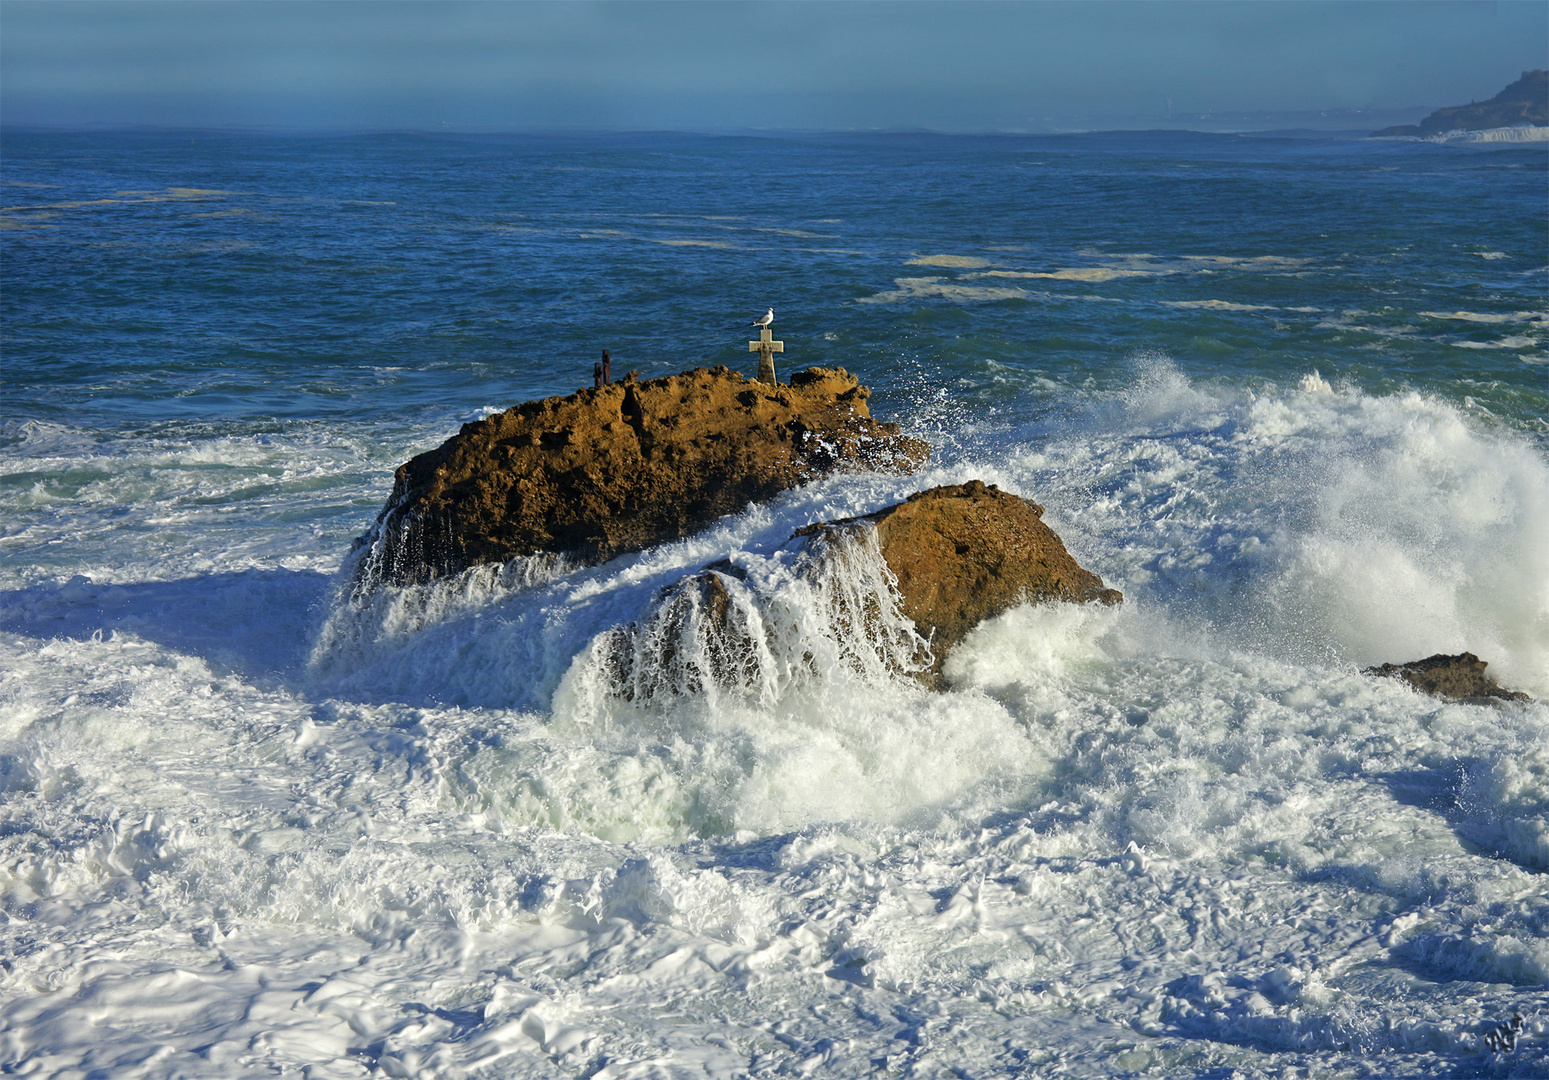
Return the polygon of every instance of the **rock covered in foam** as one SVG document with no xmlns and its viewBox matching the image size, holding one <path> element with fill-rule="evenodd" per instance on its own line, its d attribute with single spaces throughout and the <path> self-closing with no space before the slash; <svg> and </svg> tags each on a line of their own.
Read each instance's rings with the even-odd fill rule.
<svg viewBox="0 0 1549 1080">
<path fill-rule="evenodd" d="M 870 515 L 807 526 L 791 538 L 805 542 L 797 564 L 818 602 L 801 626 L 780 630 L 777 618 L 744 583 L 744 571 L 723 560 L 665 590 L 646 618 L 610 632 L 602 650 L 612 694 L 634 700 L 736 685 L 749 692 L 769 680 L 770 668 L 794 672 L 832 661 L 874 676 L 912 674 L 929 687 L 941 688 L 944 657 L 980 622 L 1018 604 L 1043 601 L 1119 603 L 1123 595 L 1077 564 L 1054 532 L 1041 519 L 1042 507 L 977 480 L 966 484 L 934 488 Z"/>
<path fill-rule="evenodd" d="M 1480 702 L 1491 699 L 1514 701 L 1532 701 L 1531 697 L 1524 693 L 1503 688 L 1484 672 L 1489 664 L 1468 651 L 1457 655 L 1437 654 L 1427 658 L 1403 664 L 1385 663 L 1379 666 L 1364 669 L 1363 674 L 1402 679 L 1418 691 L 1445 699 L 1469 702 Z"/>
<path fill-rule="evenodd" d="M 923 677 L 933 685 L 940 683 L 940 666 L 947 653 L 982 621 L 1021 603 L 1048 601 L 1120 603 L 1123 594 L 1105 586 L 1098 575 L 1079 566 L 1055 533 L 1042 520 L 1043 507 L 978 480 L 940 487 L 913 494 L 906 501 L 861 518 L 809 526 L 797 535 L 807 535 L 851 527 L 863 521 L 875 527 L 882 556 L 896 580 L 901 609 L 930 641 L 933 663 Z"/>
<path fill-rule="evenodd" d="M 927 460 L 928 445 L 870 417 L 867 389 L 843 369 L 810 369 L 793 375 L 789 384 L 766 385 L 719 366 L 645 381 L 635 379 L 524 404 L 463 427 L 460 433 L 435 450 L 419 455 L 396 470 L 394 491 L 371 532 L 357 543 L 371 548 L 360 564 L 361 579 L 398 584 L 421 581 L 478 565 L 544 552 L 562 553 L 582 562 L 597 562 L 696 532 L 720 517 L 840 467 L 908 471 Z"/>
<path fill-rule="evenodd" d="M 646 618 L 612 630 L 601 637 L 610 692 L 626 700 L 643 701 L 658 698 L 700 694 L 721 686 L 750 690 L 764 680 L 761 659 L 767 650 L 760 648 L 761 627 L 755 627 L 733 597 L 727 582 L 741 574 L 727 563 L 687 577 L 664 590 Z"/>
</svg>

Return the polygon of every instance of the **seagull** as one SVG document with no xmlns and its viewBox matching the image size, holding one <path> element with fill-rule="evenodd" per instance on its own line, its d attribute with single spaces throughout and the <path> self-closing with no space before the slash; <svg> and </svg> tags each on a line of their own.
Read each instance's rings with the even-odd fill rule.
<svg viewBox="0 0 1549 1080">
<path fill-rule="evenodd" d="M 763 316 L 750 322 L 748 325 L 753 326 L 766 327 L 772 324 L 774 320 L 774 312 L 772 306 Z"/>
</svg>

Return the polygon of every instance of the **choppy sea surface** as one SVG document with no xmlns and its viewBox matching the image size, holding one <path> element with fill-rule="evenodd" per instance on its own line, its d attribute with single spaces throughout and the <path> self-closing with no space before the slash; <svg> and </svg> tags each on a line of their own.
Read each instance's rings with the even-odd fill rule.
<svg viewBox="0 0 1549 1080">
<path fill-rule="evenodd" d="M 1549 697 L 1549 154 L 1544 147 L 1171 133 L 1028 137 L 357 137 L 10 131 L 0 148 L 0 1072 L 64 1077 L 1546 1076 L 1549 1065 L 1549 707 L 1442 703 L 1359 669 L 1470 649 L 1504 685 Z M 745 322 L 773 304 L 785 371 L 843 365 L 873 388 L 872 410 L 933 444 L 923 474 L 832 476 L 725 519 L 703 534 L 582 571 L 509 565 L 349 603 L 340 568 L 388 495 L 395 466 L 490 411 L 586 385 L 601 348 L 646 377 L 725 362 L 752 375 Z M 979 627 L 949 659 L 944 694 L 845 656 L 834 590 L 887 590 L 875 559 L 813 577 L 789 536 L 805 523 L 868 512 L 928 486 L 977 478 L 1036 500 L 1077 558 L 1126 594 L 1123 607 L 1021 606 Z M 657 693 L 620 695 L 599 656 L 610 630 L 648 619 L 663 588 L 721 557 L 744 568 L 736 602 L 794 657 L 734 686 L 659 674 Z"/>
</svg>

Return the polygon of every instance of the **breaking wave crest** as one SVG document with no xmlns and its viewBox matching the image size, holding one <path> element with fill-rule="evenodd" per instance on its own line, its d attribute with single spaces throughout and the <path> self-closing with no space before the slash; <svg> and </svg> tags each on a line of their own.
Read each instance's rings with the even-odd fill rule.
<svg viewBox="0 0 1549 1080">
<path fill-rule="evenodd" d="M 1377 397 L 1309 374 L 1295 388 L 1252 391 L 1187 380 L 1169 360 L 1149 359 L 1126 394 L 1031 436 L 1023 430 L 998 458 L 1004 487 L 1037 492 L 1069 547 L 1168 628 L 1146 646 L 1167 651 L 1244 651 L 1303 663 L 1360 666 L 1468 650 L 1488 659 L 1494 676 L 1539 696 L 1549 694 L 1549 505 L 1549 461 L 1536 443 L 1449 403 L 1414 391 Z"/>
</svg>

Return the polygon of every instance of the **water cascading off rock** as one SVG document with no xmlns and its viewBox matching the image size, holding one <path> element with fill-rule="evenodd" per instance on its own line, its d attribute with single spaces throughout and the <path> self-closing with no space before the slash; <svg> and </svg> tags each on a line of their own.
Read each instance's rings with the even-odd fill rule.
<svg viewBox="0 0 1549 1080">
<path fill-rule="evenodd" d="M 797 564 L 818 598 L 808 626 L 784 631 L 756 611 L 768 601 L 749 590 L 738 567 L 722 561 L 676 583 L 642 621 L 610 631 L 601 651 L 616 695 L 633 700 L 727 688 L 767 695 L 774 672 L 813 670 L 819 655 L 831 657 L 863 677 L 912 676 L 933 690 L 943 688 L 942 663 L 953 648 L 979 623 L 1019 604 L 1047 602 L 1118 604 L 1123 595 L 1080 566 L 1042 519 L 1043 507 L 978 480 L 930 489 L 867 516 L 806 526 L 791 538 L 803 547 Z"/>
</svg>

